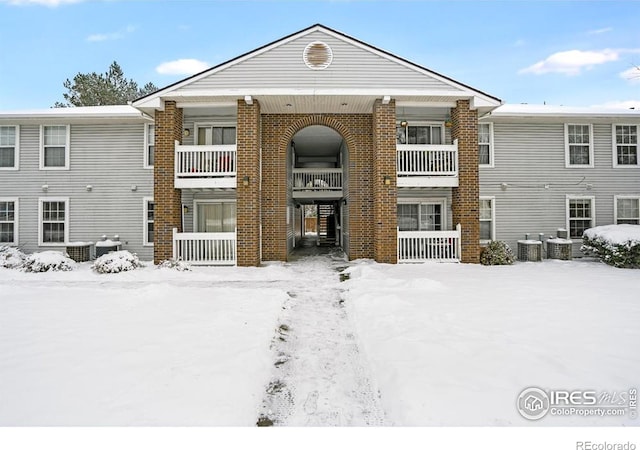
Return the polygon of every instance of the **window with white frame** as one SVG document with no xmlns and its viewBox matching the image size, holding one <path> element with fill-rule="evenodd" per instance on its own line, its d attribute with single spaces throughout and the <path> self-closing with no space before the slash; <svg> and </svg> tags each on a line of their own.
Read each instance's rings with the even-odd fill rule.
<svg viewBox="0 0 640 450">
<path fill-rule="evenodd" d="M 69 169 L 69 127 L 64 125 L 43 125 L 41 128 L 41 144 L 40 169 Z"/>
<path fill-rule="evenodd" d="M 18 169 L 19 153 L 19 148 L 18 144 L 19 140 L 19 126 L 0 126 L 0 169 Z"/>
<path fill-rule="evenodd" d="M 399 231 L 440 231 L 445 229 L 445 203 L 442 199 L 437 201 L 433 201 L 410 203 L 399 203 L 397 206 L 397 218 Z"/>
<path fill-rule="evenodd" d="M 0 198 L 0 244 L 18 245 L 18 200 L 15 198 Z"/>
<path fill-rule="evenodd" d="M 436 145 L 442 144 L 444 140 L 444 128 L 443 124 L 422 123 L 410 124 L 404 121 L 397 124 L 396 132 L 397 144 L 413 144 Z"/>
<path fill-rule="evenodd" d="M 615 166 L 633 166 L 638 165 L 638 127 L 635 125 L 615 125 Z"/>
<path fill-rule="evenodd" d="M 478 141 L 479 149 L 478 147 L 479 157 L 479 164 L 486 166 L 493 166 L 493 127 L 491 123 L 480 123 L 478 126 Z"/>
<path fill-rule="evenodd" d="M 591 125 L 585 124 L 565 124 L 565 135 L 566 167 L 593 167 L 593 147 L 592 130 Z"/>
<path fill-rule="evenodd" d="M 196 202 L 194 222 L 196 232 L 236 232 L 236 202 L 228 201 L 230 202 Z"/>
<path fill-rule="evenodd" d="M 567 219 L 570 238 L 581 239 L 585 230 L 593 227 L 595 222 L 595 212 L 594 197 L 567 197 Z"/>
<path fill-rule="evenodd" d="M 494 203 L 495 199 L 492 197 L 481 197 L 479 201 L 480 231 L 480 242 L 487 242 L 495 240 L 495 214 Z"/>
<path fill-rule="evenodd" d="M 228 125 L 223 126 L 219 125 L 196 125 L 196 145 L 236 145 L 236 126 Z"/>
<path fill-rule="evenodd" d="M 615 212 L 615 224 L 625 224 L 640 225 L 640 197 L 636 196 L 615 196 L 615 202 L 614 206 Z"/>
<path fill-rule="evenodd" d="M 47 198 L 45 199 L 40 199 L 39 206 L 40 204 L 39 213 L 40 218 L 39 225 L 39 245 L 60 245 L 65 243 L 68 239 L 68 198 Z"/>
<path fill-rule="evenodd" d="M 155 142 L 155 124 L 145 124 L 145 155 L 144 166 L 147 168 L 151 168 L 154 164 Z"/>
<path fill-rule="evenodd" d="M 143 200 L 144 220 L 144 232 L 143 245 L 153 245 L 154 241 L 154 229 L 155 207 L 154 203 L 153 198 L 149 197 L 145 197 Z"/>
</svg>

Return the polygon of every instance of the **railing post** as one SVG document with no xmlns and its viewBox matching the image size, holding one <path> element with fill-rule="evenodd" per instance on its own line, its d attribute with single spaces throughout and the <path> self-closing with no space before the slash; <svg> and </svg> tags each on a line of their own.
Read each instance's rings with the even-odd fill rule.
<svg viewBox="0 0 640 450">
<path fill-rule="evenodd" d="M 175 261 L 177 258 L 177 242 L 176 238 L 177 232 L 177 228 L 173 228 L 172 233 L 172 243 L 173 247 L 172 256 Z"/>
<path fill-rule="evenodd" d="M 458 172 L 458 160 L 459 156 L 458 147 L 458 139 L 456 139 L 454 140 L 455 152 L 455 164 L 454 171 L 456 174 L 457 176 Z"/>
<path fill-rule="evenodd" d="M 457 258 L 460 262 L 461 258 L 461 224 L 458 223 L 456 226 L 457 237 L 456 242 L 457 242 L 456 246 Z"/>
</svg>

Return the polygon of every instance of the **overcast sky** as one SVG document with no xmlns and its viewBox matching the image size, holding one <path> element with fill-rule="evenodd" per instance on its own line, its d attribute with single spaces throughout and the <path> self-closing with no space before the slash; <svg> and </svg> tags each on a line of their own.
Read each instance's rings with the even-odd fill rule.
<svg viewBox="0 0 640 450">
<path fill-rule="evenodd" d="M 0 109 L 48 108 L 62 98 L 64 80 L 80 72 L 105 72 L 114 59 L 121 65 L 126 75 L 142 84 L 150 81 L 161 87 L 317 23 L 328 26 L 512 103 L 525 103 L 585 106 L 596 105 L 640 106 L 640 48 L 640 3 L 635 1 L 419 1 L 368 1 L 346 0 L 304 1 L 224 1 L 0 0 Z"/>
</svg>

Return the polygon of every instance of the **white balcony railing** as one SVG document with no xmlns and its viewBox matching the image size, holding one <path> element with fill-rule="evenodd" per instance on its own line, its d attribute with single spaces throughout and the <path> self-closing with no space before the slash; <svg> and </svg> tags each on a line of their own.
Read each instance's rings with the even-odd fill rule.
<svg viewBox="0 0 640 450">
<path fill-rule="evenodd" d="M 236 172 L 237 168 L 236 145 L 218 145 L 214 146 L 196 145 L 182 145 L 176 144 L 175 155 L 175 188 L 181 188 L 198 187 L 202 188 L 211 187 L 236 187 Z"/>
<path fill-rule="evenodd" d="M 460 225 L 457 225 L 456 230 L 446 231 L 398 231 L 398 262 L 402 263 L 435 261 L 447 261 L 456 262 L 460 260 L 461 251 L 460 247 L 461 235 L 461 230 Z"/>
<path fill-rule="evenodd" d="M 324 169 L 318 168 L 293 168 L 293 192 L 294 196 L 302 196 L 306 194 L 310 194 L 319 193 L 319 195 L 325 195 L 329 194 L 342 195 L 342 168 L 328 168 Z"/>
<path fill-rule="evenodd" d="M 182 260 L 194 265 L 236 265 L 237 261 L 236 240 L 236 232 L 220 233 L 178 233 L 177 229 L 173 229 L 173 258 Z"/>
<path fill-rule="evenodd" d="M 457 140 L 451 145 L 397 145 L 397 173 L 399 186 L 457 186 L 458 174 L 458 151 Z"/>
</svg>

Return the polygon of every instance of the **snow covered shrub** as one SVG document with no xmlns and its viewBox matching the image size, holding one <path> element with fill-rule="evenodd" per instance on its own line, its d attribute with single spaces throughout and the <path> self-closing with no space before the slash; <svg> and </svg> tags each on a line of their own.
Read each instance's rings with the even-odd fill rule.
<svg viewBox="0 0 640 450">
<path fill-rule="evenodd" d="M 159 269 L 165 268 L 180 271 L 190 271 L 192 266 L 188 263 L 179 259 L 175 259 L 171 258 L 173 259 L 168 259 L 161 262 L 157 267 Z"/>
<path fill-rule="evenodd" d="M 0 267 L 5 268 L 19 268 L 23 265 L 26 255 L 18 249 L 13 247 L 5 246 L 0 246 Z"/>
<path fill-rule="evenodd" d="M 584 232 L 581 251 L 587 255 L 594 256 L 609 265 L 620 268 L 640 268 L 640 225 L 632 225 L 624 224 L 622 225 L 609 225 L 596 227 L 588 229 Z"/>
<path fill-rule="evenodd" d="M 486 265 L 510 265 L 514 263 L 515 259 L 514 253 L 506 243 L 501 241 L 491 241 L 487 246 L 482 249 L 480 259 L 481 264 Z"/>
<path fill-rule="evenodd" d="M 126 250 L 122 250 L 120 251 L 111 252 L 97 258 L 91 267 L 95 271 L 102 274 L 109 273 L 118 273 L 144 267 L 136 255 Z"/>
<path fill-rule="evenodd" d="M 60 271 L 70 271 L 74 269 L 77 264 L 65 254 L 58 251 L 40 251 L 27 256 L 21 269 L 26 272 L 37 272 Z"/>
</svg>

